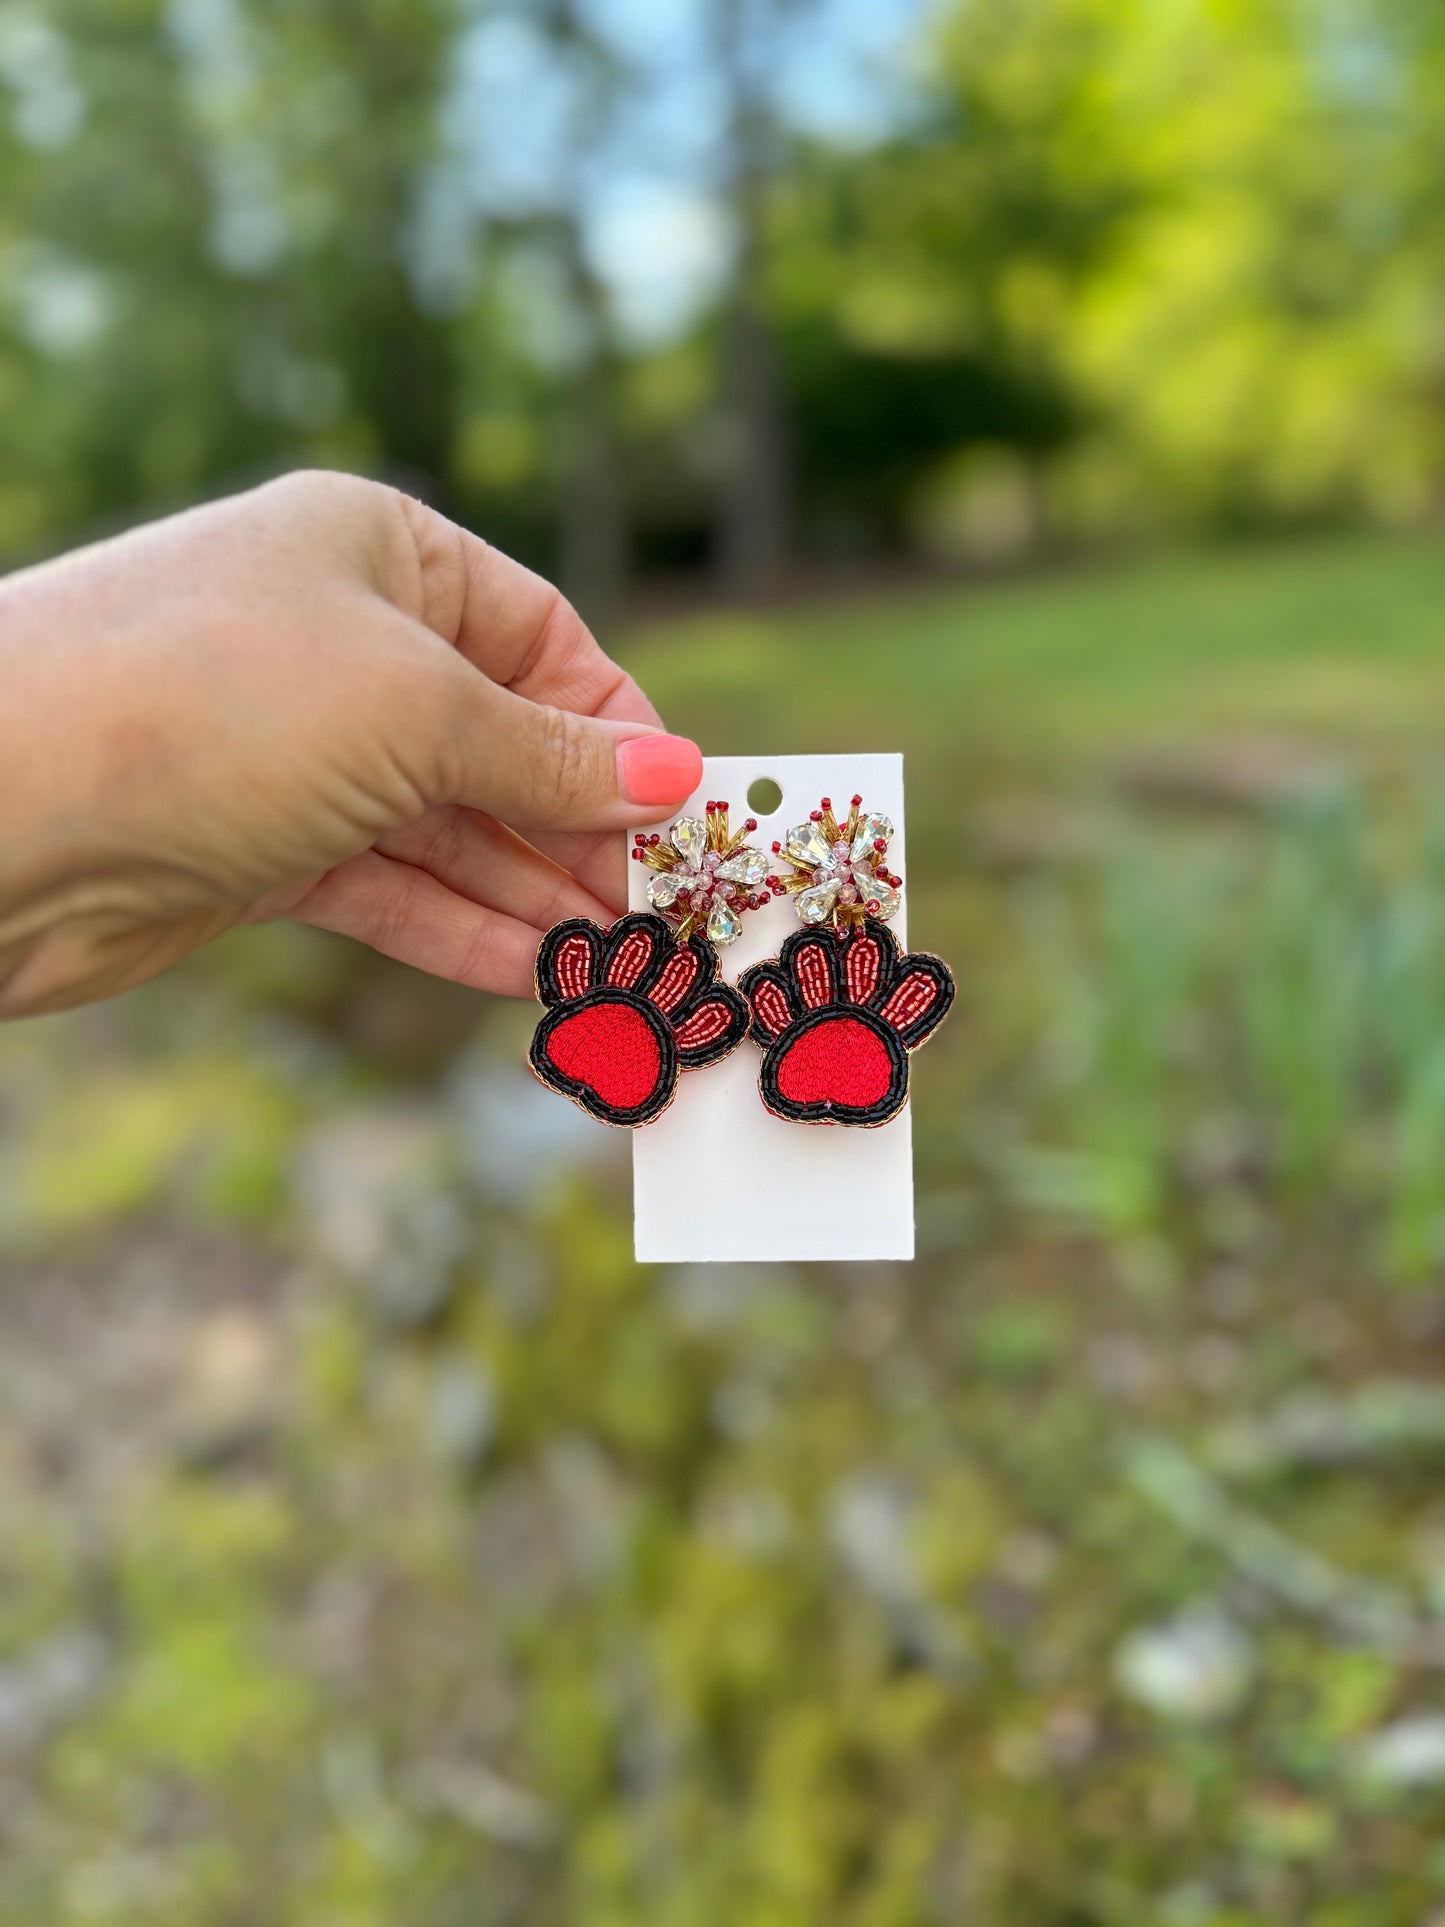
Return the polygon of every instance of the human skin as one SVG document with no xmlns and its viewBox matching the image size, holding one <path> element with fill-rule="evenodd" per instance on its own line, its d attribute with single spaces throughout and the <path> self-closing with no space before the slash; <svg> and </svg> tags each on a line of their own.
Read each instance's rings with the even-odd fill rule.
<svg viewBox="0 0 1445 1927">
<path fill-rule="evenodd" d="M 702 778 L 696 745 L 663 732 L 655 709 L 548 583 L 401 492 L 352 476 L 303 472 L 0 580 L 0 1018 L 39 1013 L 110 996 L 150 977 L 237 924 L 289 917 L 350 936 L 419 968 L 485 990 L 528 996 L 537 942 L 550 923 L 577 914 L 609 923 L 625 903 L 624 827 L 679 806 Z"/>
</svg>

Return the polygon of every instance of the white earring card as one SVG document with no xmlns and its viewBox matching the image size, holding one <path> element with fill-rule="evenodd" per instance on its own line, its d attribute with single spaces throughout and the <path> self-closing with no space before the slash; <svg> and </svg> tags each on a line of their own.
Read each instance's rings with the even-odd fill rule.
<svg viewBox="0 0 1445 1927">
<path fill-rule="evenodd" d="M 907 1260 L 915 1253 L 911 1110 L 874 1129 L 787 1122 L 765 1110 L 757 1085 L 762 1050 L 748 1037 L 722 1062 L 681 1076 L 675 1100 L 658 1120 L 633 1134 L 635 1256 L 639 1263 Z M 702 816 L 708 799 L 726 800 L 734 830 L 751 814 L 759 823 L 748 843 L 766 852 L 830 796 L 842 815 L 854 793 L 895 825 L 886 861 L 905 882 L 900 907 L 887 925 L 906 949 L 908 904 L 902 756 L 891 752 L 849 756 L 716 757 L 707 759 L 699 792 L 667 818 L 634 828 L 664 835 L 680 815 Z M 740 937 L 721 952 L 721 976 L 733 985 L 746 967 L 777 954 L 785 937 L 800 927 L 792 898 L 783 897 L 743 917 Z M 647 866 L 629 862 L 630 909 L 647 910 Z M 775 809 L 766 813 L 748 801 L 749 789 L 768 778 L 783 792 Z"/>
</svg>

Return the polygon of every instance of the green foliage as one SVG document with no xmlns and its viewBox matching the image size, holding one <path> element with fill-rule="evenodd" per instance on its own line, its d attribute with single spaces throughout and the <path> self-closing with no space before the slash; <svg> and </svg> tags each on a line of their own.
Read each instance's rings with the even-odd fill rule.
<svg viewBox="0 0 1445 1927">
<path fill-rule="evenodd" d="M 1118 1235 L 1158 1231 L 1201 1204 L 1214 1215 L 1225 1197 L 1242 1214 L 1312 1210 L 1324 1235 L 1344 1211 L 1363 1213 L 1379 1266 L 1400 1279 L 1434 1279 L 1445 1256 L 1445 1147 L 1440 1046 L 1445 949 L 1437 876 L 1416 847 L 1371 850 L 1356 809 L 1347 803 L 1275 824 L 1259 849 L 1151 845 L 1124 850 L 1114 862 L 1099 904 L 1029 906 L 1044 968 L 1067 985 L 1056 1031 L 1041 1053 L 1041 1084 L 1057 1108 L 1061 1143 L 1021 1147 L 1015 1155 L 1016 1184 L 1031 1204 L 1080 1218 Z"/>
<path fill-rule="evenodd" d="M 36 1121 L 10 1172 L 16 1202 L 4 1229 L 7 1243 L 74 1233 L 155 1204 L 168 1187 L 183 1183 L 190 1209 L 201 1219 L 272 1218 L 282 1200 L 281 1150 L 297 1108 L 294 1096 L 224 1055 L 182 1075 L 148 1076 L 143 1073 L 92 1080 L 83 1095 L 61 1094 Z"/>
</svg>

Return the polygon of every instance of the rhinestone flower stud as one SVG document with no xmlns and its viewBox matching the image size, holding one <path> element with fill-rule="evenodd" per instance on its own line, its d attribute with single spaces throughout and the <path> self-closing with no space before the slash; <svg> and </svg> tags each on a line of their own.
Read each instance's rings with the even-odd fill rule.
<svg viewBox="0 0 1445 1927">
<path fill-rule="evenodd" d="M 742 915 L 768 903 L 768 858 L 745 841 L 758 825 L 751 816 L 735 834 L 730 831 L 728 802 L 708 801 L 704 819 L 685 817 L 673 825 L 665 842 L 658 834 L 635 836 L 632 856 L 653 871 L 647 887 L 648 901 L 681 942 L 698 933 L 719 949 L 731 944 L 740 935 Z"/>
<path fill-rule="evenodd" d="M 774 895 L 792 895 L 801 924 L 812 927 L 828 925 L 840 934 L 862 925 L 868 916 L 882 922 L 897 913 L 902 881 L 887 868 L 886 855 L 895 828 L 886 814 L 862 811 L 862 797 L 854 794 L 845 823 L 840 825 L 827 796 L 806 822 L 789 831 L 784 841 L 773 843 L 773 852 L 790 866 L 791 875 L 768 879 Z"/>
</svg>

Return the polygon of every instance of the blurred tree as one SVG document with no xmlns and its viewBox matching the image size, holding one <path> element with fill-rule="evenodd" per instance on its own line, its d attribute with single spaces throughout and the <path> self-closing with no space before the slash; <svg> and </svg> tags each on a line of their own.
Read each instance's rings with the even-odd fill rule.
<svg viewBox="0 0 1445 1927">
<path fill-rule="evenodd" d="M 651 62 L 632 26 L 578 0 L 53 0 L 0 4 L 0 554 L 11 559 L 301 461 L 356 466 L 414 487 L 561 576 L 594 619 L 618 602 L 629 567 L 713 563 L 725 581 L 754 590 L 776 580 L 790 555 L 1038 545 L 1159 528 L 1425 516 L 1445 476 L 1445 255 L 1437 132 L 1445 93 L 1445 28 L 1427 0 L 1178 0 L 936 0 L 923 19 L 913 80 L 865 139 L 802 133 L 793 78 L 839 19 L 822 0 L 701 0 L 657 18 L 670 50 Z M 670 164 L 728 217 L 733 255 L 721 292 L 676 333 L 623 333 L 597 213 L 620 162 L 662 178 Z M 528 119 L 549 186 L 511 210 L 489 201 L 472 135 L 478 115 L 516 116 L 467 67 L 475 34 L 493 24 L 532 37 L 566 104 Z M 680 123 L 688 88 L 721 101 L 717 144 Z"/>
<path fill-rule="evenodd" d="M 1098 81 L 1109 116 L 1129 153 L 1137 187 L 1129 216 L 1080 292 L 1068 336 L 1065 364 L 1097 427 L 1070 481 L 1088 512 L 1110 521 L 1238 523 L 1416 512 L 1441 453 L 1437 428 L 1420 412 L 1419 263 L 1403 230 L 1390 82 L 1361 15 L 1347 33 L 1350 10 L 1245 0 L 1228 8 L 1121 9 L 1121 31 Z"/>
<path fill-rule="evenodd" d="M 602 626 L 619 608 L 627 586 L 629 521 L 617 422 L 617 361 L 605 288 L 589 256 L 585 229 L 594 156 L 624 103 L 626 79 L 616 50 L 590 29 L 580 0 L 549 0 L 542 12 L 557 58 L 571 77 L 571 102 L 562 139 L 560 203 L 553 224 L 563 267 L 561 282 L 569 305 L 570 337 L 559 426 L 561 461 L 557 506 L 557 571 L 567 595 L 594 626 Z"/>
<path fill-rule="evenodd" d="M 329 461 L 374 468 L 437 498 L 447 497 L 454 416 L 453 318 L 427 303 L 413 243 L 428 171 L 437 161 L 437 104 L 456 15 L 451 1 L 275 4 L 273 0 L 139 0 L 121 10 L 103 0 L 61 0 L 44 15 L 6 15 L 0 65 L 17 99 L 0 150 L 7 187 L 4 236 L 10 265 L 0 346 L 0 391 L 13 394 L 0 462 L 1 541 L 13 553 L 121 514 L 140 514 L 297 461 Z"/>
<path fill-rule="evenodd" d="M 449 58 L 462 12 L 461 0 L 252 0 L 246 14 L 256 35 L 255 92 L 222 166 L 251 176 L 259 189 L 251 217 L 276 220 L 276 240 L 261 271 L 272 362 L 259 382 L 285 407 L 288 369 L 299 359 L 305 371 L 295 385 L 311 427 L 351 413 L 379 470 L 446 506 L 450 493 L 457 390 L 453 318 L 443 300 L 427 298 L 420 220 L 429 177 L 441 161 L 439 104 L 449 78 Z"/>
<path fill-rule="evenodd" d="M 898 547 L 915 532 L 920 498 L 958 452 L 971 446 L 1014 451 L 1037 536 L 1043 533 L 1046 469 L 1080 432 L 1081 414 L 1068 364 L 1069 336 L 1091 273 L 1112 244 L 1138 192 L 1129 146 L 1110 115 L 1104 79 L 1121 27 L 1117 10 L 1094 0 L 972 0 L 946 9 L 933 27 L 928 87 L 912 124 L 900 136 L 861 154 L 814 153 L 791 181 L 778 226 L 772 271 L 788 329 L 790 370 L 804 425 L 802 471 L 811 511 L 834 541 Z"/>
<path fill-rule="evenodd" d="M 782 165 L 783 134 L 771 93 L 779 17 L 798 0 L 711 0 L 712 39 L 728 99 L 722 181 L 733 232 L 734 259 L 721 315 L 721 389 L 724 413 L 724 437 L 718 507 L 716 558 L 720 576 L 730 587 L 755 591 L 776 582 L 790 551 L 793 514 L 792 458 L 783 372 L 765 295 L 765 226 L 770 188 Z"/>
<path fill-rule="evenodd" d="M 6 397 L 6 434 L 0 438 L 0 503 L 8 552 L 41 546 L 132 503 L 153 502 L 203 486 L 210 475 L 247 464 L 270 435 L 256 435 L 236 392 L 227 273 L 213 250 L 208 146 L 186 99 L 183 52 L 158 1 L 119 11 L 100 0 L 63 0 L 46 13 L 7 14 L 3 32 L 3 67 L 12 109 L 0 124 L 0 165 L 5 180 L 3 320 L 0 324 L 0 390 Z"/>
</svg>

